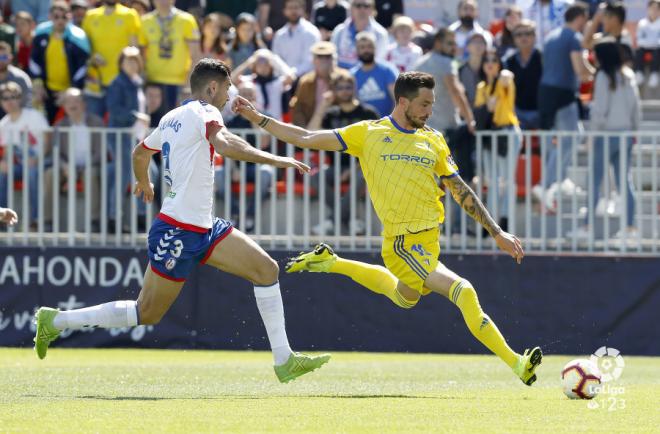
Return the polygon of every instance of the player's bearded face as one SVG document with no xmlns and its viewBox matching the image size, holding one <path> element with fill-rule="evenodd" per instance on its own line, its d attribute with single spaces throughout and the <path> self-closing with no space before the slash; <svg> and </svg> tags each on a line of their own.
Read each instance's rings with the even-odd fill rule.
<svg viewBox="0 0 660 434">
<path fill-rule="evenodd" d="M 231 83 L 228 79 L 227 81 L 216 85 L 215 88 L 215 93 L 211 99 L 211 104 L 216 107 L 220 110 L 222 110 L 228 101 L 228 94 Z M 207 91 L 212 92 L 211 87 Z"/>
</svg>

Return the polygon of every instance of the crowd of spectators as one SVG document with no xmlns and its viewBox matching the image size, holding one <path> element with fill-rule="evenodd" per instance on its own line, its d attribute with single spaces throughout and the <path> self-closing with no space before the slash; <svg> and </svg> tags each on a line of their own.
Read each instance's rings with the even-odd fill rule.
<svg viewBox="0 0 660 434">
<path fill-rule="evenodd" d="M 578 97 L 582 84 L 595 81 L 595 98 L 602 99 L 621 85 L 657 87 L 660 81 L 660 0 L 649 0 L 647 17 L 638 22 L 633 35 L 626 24 L 626 9 L 622 1 L 512 0 L 500 20 L 482 20 L 478 0 L 435 1 L 371 0 L 0 0 L 0 80 L 2 125 L 24 125 L 25 132 L 35 137 L 33 146 L 45 146 L 46 154 L 69 136 L 42 134 L 42 126 L 81 127 L 71 134 L 76 170 L 80 170 L 86 146 L 96 168 L 101 158 L 108 158 L 110 170 L 108 215 L 116 215 L 115 187 L 126 191 L 130 177 L 130 148 L 157 124 L 162 115 L 185 100 L 190 67 L 201 57 L 218 58 L 232 67 L 233 92 L 247 96 L 271 116 L 309 128 L 336 127 L 354 121 L 387 115 L 394 105 L 393 85 L 399 71 L 424 70 L 436 78 L 435 107 L 428 124 L 445 135 L 465 179 L 473 179 L 476 129 L 517 131 L 528 129 L 580 131 L 589 111 Z M 535 186 L 534 193 L 547 209 L 554 208 L 553 188 L 577 189 L 566 177 L 565 169 L 570 166 L 572 140 L 558 140 L 562 153 L 554 146 L 546 145 L 548 166 L 544 184 Z M 522 144 L 517 138 L 514 147 L 484 141 L 486 158 L 498 158 L 497 172 L 487 178 L 507 177 L 508 152 L 518 153 Z M 131 133 L 108 137 L 108 155 L 101 155 L 96 148 L 99 140 L 85 129 L 103 126 L 129 129 Z M 44 181 L 52 188 L 52 170 L 45 172 L 46 181 L 22 172 L 21 158 L 33 158 L 13 151 L 16 180 L 29 175 L 31 189 Z M 0 206 L 7 206 L 7 158 L 0 160 Z M 273 176 L 265 172 L 261 177 L 264 192 Z M 16 141 L 2 133 L 2 150 Z M 226 111 L 228 125 L 250 127 L 232 118 Z M 341 181 L 347 180 L 346 162 L 342 160 Z M 623 126 L 637 129 L 638 116 Z M 615 73 L 602 65 L 622 65 Z M 361 225 L 347 221 L 343 211 L 340 219 L 345 225 Z M 601 120 L 612 114 L 593 111 Z M 626 97 L 639 98 L 638 93 L 627 90 Z M 263 146 L 257 137 L 249 138 L 257 146 Z M 506 226 L 506 211 L 498 215 Z M 47 222 L 52 211 L 46 202 Z"/>
</svg>

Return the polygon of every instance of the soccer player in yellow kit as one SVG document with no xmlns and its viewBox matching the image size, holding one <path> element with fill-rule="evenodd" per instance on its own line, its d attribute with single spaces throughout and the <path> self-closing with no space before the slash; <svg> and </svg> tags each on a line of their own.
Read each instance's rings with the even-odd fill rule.
<svg viewBox="0 0 660 434">
<path fill-rule="evenodd" d="M 246 99 L 238 97 L 233 104 L 233 110 L 281 140 L 303 148 L 332 151 L 344 151 L 358 158 L 377 214 L 384 226 L 382 252 L 385 267 L 339 258 L 327 244 L 320 244 L 311 252 L 301 254 L 286 265 L 287 272 L 309 271 L 335 273 L 345 275 L 374 292 L 384 295 L 401 308 L 413 308 L 422 296 L 434 292 L 449 298 L 460 310 L 471 333 L 490 350 L 503 360 L 527 386 L 536 380 L 535 368 L 541 363 L 542 353 L 538 346 L 519 355 L 510 348 L 492 320 L 483 312 L 472 283 L 456 274 L 439 262 L 439 225 L 444 219 L 444 210 L 440 199 L 445 193 L 438 187 L 437 178 L 450 190 L 453 197 L 469 215 L 486 228 L 499 247 L 520 263 L 524 255 L 520 240 L 499 227 L 476 195 L 460 176 L 443 136 L 424 124 L 432 113 L 434 80 L 430 74 L 412 71 L 400 74 L 396 81 L 394 90 L 396 105 L 391 115 L 378 120 L 367 120 L 334 130 L 310 131 L 261 115 Z"/>
</svg>

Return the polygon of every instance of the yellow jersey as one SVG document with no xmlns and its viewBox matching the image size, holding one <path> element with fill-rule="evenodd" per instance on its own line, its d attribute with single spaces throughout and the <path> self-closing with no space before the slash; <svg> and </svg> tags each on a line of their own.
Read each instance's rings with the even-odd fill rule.
<svg viewBox="0 0 660 434">
<path fill-rule="evenodd" d="M 67 89 L 71 86 L 68 65 L 64 42 L 61 36 L 57 36 L 53 32 L 49 40 L 45 55 L 46 63 L 46 87 L 52 91 L 59 92 Z"/>
<path fill-rule="evenodd" d="M 188 44 L 192 42 L 199 43 L 200 37 L 199 29 L 195 17 L 188 13 L 174 8 L 172 15 L 166 19 L 160 19 L 156 11 L 145 14 L 142 18 L 142 29 L 140 35 L 140 46 L 146 47 L 146 56 L 145 60 L 147 80 L 156 83 L 174 85 L 186 85 L 192 62 L 190 50 Z"/>
<path fill-rule="evenodd" d="M 434 228 L 444 221 L 444 209 L 440 200 L 444 193 L 438 185 L 436 177 L 450 177 L 458 175 L 458 168 L 452 159 L 450 151 L 441 133 L 429 127 L 412 130 L 407 130 L 398 125 L 392 117 L 388 116 L 378 120 L 362 121 L 334 131 L 345 152 L 358 158 L 367 184 L 372 202 L 377 214 L 384 226 L 383 236 L 390 237 L 418 232 Z"/>
<path fill-rule="evenodd" d="M 89 67 L 88 72 L 88 90 L 95 92 L 100 92 L 100 85 L 107 87 L 112 82 L 119 72 L 118 60 L 122 49 L 130 45 L 132 38 L 137 43 L 140 27 L 140 20 L 137 12 L 118 3 L 111 14 L 106 15 L 106 5 L 88 11 L 82 23 L 82 27 L 89 39 L 92 49 L 91 55 L 99 54 L 104 58 L 105 65 L 98 67 Z"/>
<path fill-rule="evenodd" d="M 486 104 L 490 96 L 495 96 L 497 100 L 493 114 L 493 125 L 498 128 L 512 126 L 518 126 L 519 122 L 515 112 L 515 105 L 516 91 L 515 84 L 512 79 L 508 86 L 502 85 L 502 80 L 498 80 L 492 93 L 491 89 L 485 81 L 481 81 L 477 87 L 475 97 L 475 107 L 479 107 Z"/>
</svg>

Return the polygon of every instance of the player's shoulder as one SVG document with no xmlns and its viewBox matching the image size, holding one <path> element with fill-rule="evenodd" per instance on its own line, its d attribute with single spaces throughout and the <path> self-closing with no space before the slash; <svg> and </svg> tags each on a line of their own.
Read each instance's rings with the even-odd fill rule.
<svg viewBox="0 0 660 434">
<path fill-rule="evenodd" d="M 439 131 L 427 125 L 424 126 L 424 127 L 418 130 L 420 134 L 424 135 L 426 139 L 439 146 L 445 148 L 447 147 L 447 144 L 443 134 Z"/>
</svg>

